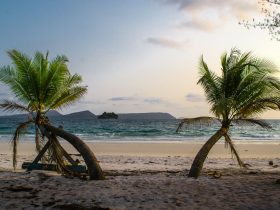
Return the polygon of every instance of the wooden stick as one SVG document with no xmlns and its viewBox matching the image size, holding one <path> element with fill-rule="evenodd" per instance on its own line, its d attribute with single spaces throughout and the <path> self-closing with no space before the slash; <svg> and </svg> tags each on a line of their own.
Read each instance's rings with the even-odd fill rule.
<svg viewBox="0 0 280 210">
<path fill-rule="evenodd" d="M 34 160 L 33 163 L 38 163 L 40 161 L 44 154 L 50 146 L 51 144 L 51 140 L 49 139 L 42 149 Z"/>
</svg>

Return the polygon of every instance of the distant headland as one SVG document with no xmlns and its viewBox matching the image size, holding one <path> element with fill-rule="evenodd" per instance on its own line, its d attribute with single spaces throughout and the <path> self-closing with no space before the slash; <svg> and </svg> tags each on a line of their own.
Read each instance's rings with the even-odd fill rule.
<svg viewBox="0 0 280 210">
<path fill-rule="evenodd" d="M 80 120 L 101 119 L 109 119 L 130 120 L 168 120 L 177 119 L 169 113 L 159 112 L 136 113 L 121 113 L 105 112 L 101 115 L 98 116 L 87 110 L 63 115 L 57 111 L 52 110 L 47 113 L 47 117 L 50 119 L 55 120 L 57 119 L 62 120 Z M 0 116 L 0 119 L 26 119 L 27 115 L 25 114 L 17 114 L 15 115 L 10 115 Z"/>
</svg>

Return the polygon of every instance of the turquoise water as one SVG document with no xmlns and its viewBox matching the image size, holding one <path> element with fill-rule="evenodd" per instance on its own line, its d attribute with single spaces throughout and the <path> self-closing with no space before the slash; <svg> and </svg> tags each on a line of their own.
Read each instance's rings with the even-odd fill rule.
<svg viewBox="0 0 280 210">
<path fill-rule="evenodd" d="M 219 124 L 213 125 L 195 125 L 183 128 L 179 133 L 175 132 L 180 120 L 94 120 L 72 121 L 67 121 L 57 120 L 52 122 L 56 126 L 63 125 L 64 129 L 74 134 L 87 141 L 179 141 L 200 140 L 204 140 L 208 138 L 219 128 Z M 268 122 L 272 125 L 273 129 L 269 131 L 258 126 L 247 126 L 236 125 L 231 127 L 231 133 L 232 139 L 241 141 L 245 140 L 252 141 L 280 141 L 280 120 L 269 120 Z M 20 121 L 14 119 L 12 120 L 6 119 L 0 121 L 0 141 L 8 141 L 12 138 L 12 134 Z M 27 140 L 34 140 L 34 127 L 30 126 L 26 131 L 22 139 Z"/>
</svg>

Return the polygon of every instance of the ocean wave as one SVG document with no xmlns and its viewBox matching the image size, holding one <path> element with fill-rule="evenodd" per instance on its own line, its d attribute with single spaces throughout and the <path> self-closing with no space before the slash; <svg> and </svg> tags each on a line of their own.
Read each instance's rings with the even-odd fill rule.
<svg viewBox="0 0 280 210">
<path fill-rule="evenodd" d="M 180 120 L 125 120 L 103 121 L 87 121 L 86 122 L 80 121 L 73 121 L 55 122 L 55 126 L 63 125 L 64 129 L 69 132 L 75 134 L 82 139 L 89 141 L 165 141 L 179 141 L 183 142 L 192 140 L 205 141 L 219 129 L 218 125 L 208 126 L 202 126 L 204 125 L 197 126 L 185 127 L 178 133 L 175 132 Z M 265 129 L 255 126 L 244 126 L 236 125 L 231 127 L 230 135 L 233 140 L 244 141 L 263 141 L 274 140 L 276 141 L 280 139 L 280 120 L 269 121 L 274 129 L 270 130 Z M 9 141 L 12 137 L 16 122 L 0 122 L 0 141 Z M 22 137 L 22 140 L 34 140 L 34 127 L 30 127 Z"/>
</svg>

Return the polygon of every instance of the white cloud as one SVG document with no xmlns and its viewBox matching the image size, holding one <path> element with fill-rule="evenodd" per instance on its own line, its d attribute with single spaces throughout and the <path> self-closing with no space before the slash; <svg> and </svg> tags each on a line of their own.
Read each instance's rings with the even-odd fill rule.
<svg viewBox="0 0 280 210">
<path fill-rule="evenodd" d="M 150 37 L 146 39 L 147 42 L 151 44 L 157 45 L 170 48 L 179 49 L 183 47 L 183 43 L 178 42 L 168 38 L 162 37 Z"/>
<path fill-rule="evenodd" d="M 216 11 L 220 13 L 224 13 L 226 12 L 238 18 L 243 18 L 246 14 L 257 11 L 258 6 L 257 1 L 253 0 L 229 0 L 225 1 L 217 0 L 157 0 L 168 4 L 172 4 L 177 5 L 180 10 L 187 11 L 192 13 L 196 13 L 200 11 L 202 11 L 206 9 L 213 9 L 218 10 Z"/>
<path fill-rule="evenodd" d="M 121 96 L 119 97 L 113 97 L 108 100 L 113 101 L 132 101 L 136 99 L 133 97 L 125 97 Z"/>
<path fill-rule="evenodd" d="M 255 0 L 229 0 L 225 1 L 217 0 L 156 0 L 159 2 L 163 3 L 167 5 L 175 5 L 178 9 L 186 14 L 188 20 L 180 24 L 179 27 L 189 27 L 207 31 L 209 31 L 220 26 L 229 19 L 234 18 L 238 20 L 242 20 L 247 18 L 258 11 L 258 2 Z"/>
<path fill-rule="evenodd" d="M 214 30 L 217 26 L 218 25 L 213 22 L 205 20 L 205 21 L 200 20 L 197 18 L 196 18 L 191 21 L 182 22 L 178 27 L 181 28 L 190 28 L 202 30 L 206 31 L 210 31 Z"/>
<path fill-rule="evenodd" d="M 192 93 L 188 93 L 186 96 L 186 100 L 189 102 L 205 102 L 205 99 L 203 95 L 196 94 Z"/>
<path fill-rule="evenodd" d="M 80 100 L 78 104 L 81 105 L 79 104 L 93 105 L 105 104 L 106 103 L 101 101 L 95 100 Z"/>
<path fill-rule="evenodd" d="M 144 99 L 144 102 L 150 104 L 162 104 L 163 102 L 163 100 L 159 98 L 154 97 L 152 98 L 148 98 Z"/>
</svg>

